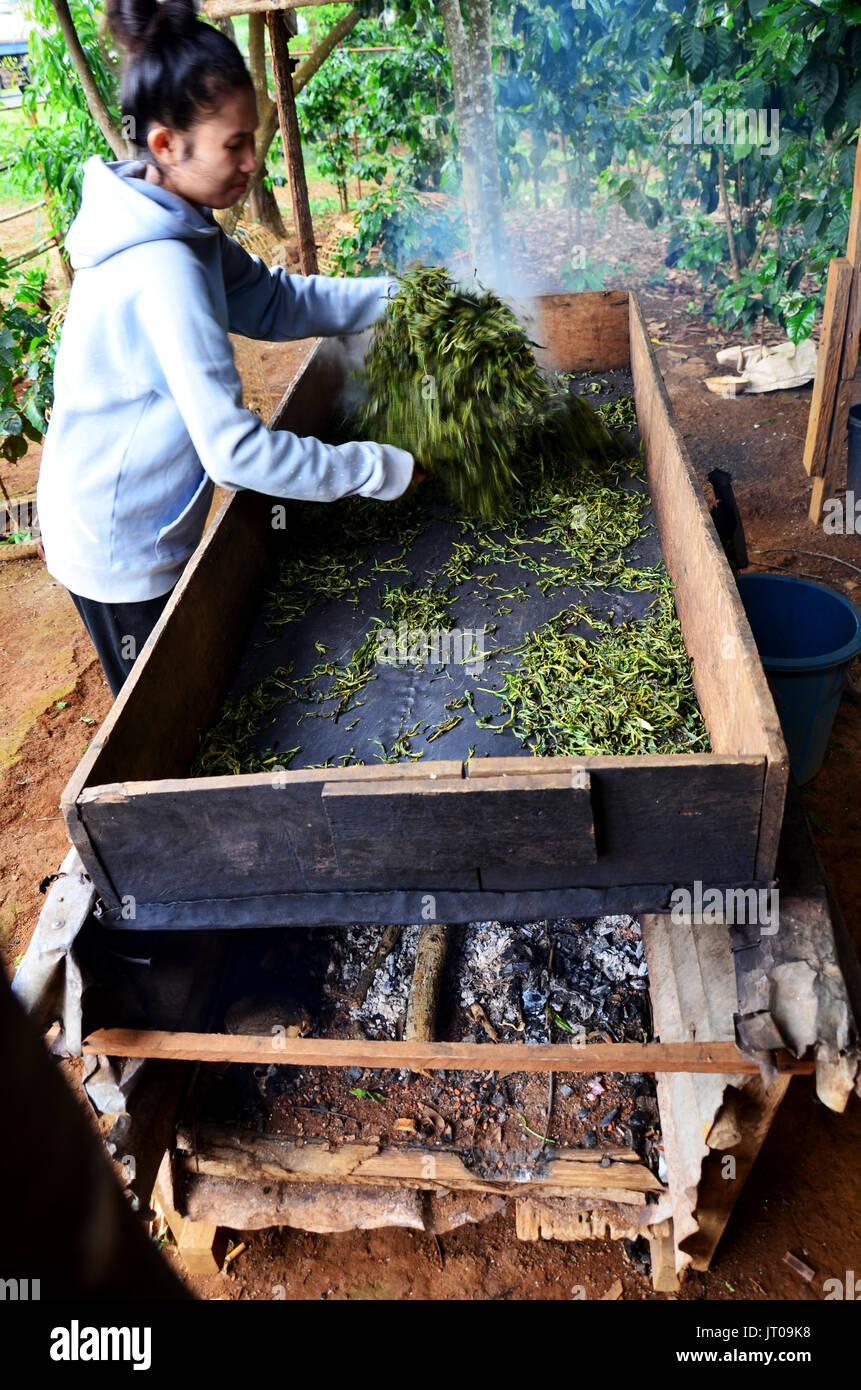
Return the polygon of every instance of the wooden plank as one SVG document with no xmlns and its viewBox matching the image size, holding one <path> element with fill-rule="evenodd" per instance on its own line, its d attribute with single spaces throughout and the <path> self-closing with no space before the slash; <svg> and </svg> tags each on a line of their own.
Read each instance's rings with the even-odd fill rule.
<svg viewBox="0 0 861 1390">
<path fill-rule="evenodd" d="M 628 296 L 626 291 L 613 290 L 549 295 L 541 295 L 537 301 L 537 321 L 534 326 L 534 336 L 539 345 L 535 355 L 542 365 L 569 372 L 592 370 L 626 369 L 630 362 Z M 532 327 L 527 306 L 525 320 L 527 327 Z"/>
<path fill-rule="evenodd" d="M 274 1038 L 258 1035 L 228 1035 L 114 1028 L 94 1031 L 84 1041 L 83 1052 L 112 1056 L 282 1064 L 298 1066 L 383 1067 L 437 1070 L 483 1070 L 534 1073 L 565 1071 L 587 1074 L 603 1071 L 758 1073 L 760 1064 L 742 1054 L 732 1042 L 617 1043 L 580 1045 L 476 1044 L 444 1042 L 414 1043 L 316 1038 Z M 777 1071 L 795 1074 L 813 1074 L 815 1062 L 779 1054 L 776 1061 Z"/>
<path fill-rule="evenodd" d="M 139 902 L 169 903 L 177 900 L 311 890 L 342 882 L 345 887 L 366 887 L 363 874 L 340 873 L 322 794 L 332 775 L 332 769 L 310 769 L 275 773 L 113 784 L 80 792 L 76 810 L 92 844 L 123 893 Z M 405 784 L 439 785 L 462 782 L 462 765 L 453 759 L 433 763 L 341 768 L 343 787 L 371 788 L 378 782 L 390 787 Z M 458 873 L 441 864 L 440 887 L 478 889 L 477 870 Z M 172 852 L 178 844 L 184 849 L 180 856 Z"/>
<path fill-rule="evenodd" d="M 833 496 L 837 489 L 845 484 L 848 464 L 848 416 L 855 397 L 855 380 L 858 364 L 861 333 L 861 266 L 855 264 L 843 342 L 836 399 L 831 423 L 826 462 L 821 476 L 814 480 L 808 517 L 818 526 L 825 499 Z"/>
<path fill-rule="evenodd" d="M 669 399 L 657 366 L 636 296 L 630 295 L 630 338 L 638 421 L 646 449 L 646 470 L 666 565 L 675 587 L 675 601 L 688 653 L 692 658 L 695 689 L 715 753 L 760 755 L 766 757 L 766 765 L 755 878 L 769 881 L 773 876 L 789 771 L 788 756 L 779 721 L 744 609 L 691 462 L 677 428 Z"/>
<path fill-rule="evenodd" d="M 518 860 L 513 869 L 481 863 L 481 887 L 490 891 L 538 887 L 549 888 L 664 881 L 682 884 L 690 880 L 733 879 L 741 883 L 755 877 L 764 766 L 763 758 L 691 754 L 669 755 L 658 754 L 634 756 L 554 757 L 532 757 L 528 764 L 535 777 L 557 772 L 586 775 L 590 783 L 597 861 L 591 865 L 563 851 L 552 866 L 533 874 L 529 862 Z M 522 771 L 522 759 L 515 757 L 474 759 L 470 764 L 470 781 L 517 778 Z"/>
<path fill-rule="evenodd" d="M 328 889 L 407 892 L 582 890 L 656 884 L 647 898 L 632 891 L 631 900 L 657 909 L 668 904 L 670 885 L 690 882 L 747 884 L 753 883 L 764 763 L 762 758 L 700 755 L 649 755 L 633 758 L 510 758 L 473 760 L 467 782 L 457 761 L 337 769 L 310 769 L 293 772 L 117 784 L 81 792 L 76 810 L 88 839 L 122 892 L 141 905 L 213 898 L 226 899 L 310 891 L 321 913 L 330 908 L 321 895 Z M 488 852 L 480 857 L 474 825 L 433 818 L 417 796 L 409 828 L 398 809 L 402 797 L 391 792 L 393 783 L 428 789 L 457 787 L 473 797 L 490 778 L 517 789 L 526 766 L 535 785 L 566 788 L 576 770 L 590 781 L 598 860 L 587 861 L 565 826 L 564 797 L 549 855 L 542 840 L 544 819 L 525 824 L 520 841 L 504 821 L 509 803 L 501 800 L 499 845 L 482 841 Z M 387 831 L 378 818 L 376 841 L 363 846 L 369 797 L 357 793 L 377 784 L 387 790 Z M 421 921 L 421 900 L 412 908 L 378 905 L 376 921 Z M 332 826 L 331 802 L 320 795 L 335 786 L 342 807 L 349 796 L 356 796 L 355 811 Z M 352 826 L 353 841 L 336 858 L 335 829 Z M 487 913 L 476 900 L 477 918 L 444 917 L 438 903 L 438 920 L 477 920 Z M 585 893 L 582 906 L 601 910 L 603 898 Z M 242 921 L 240 905 L 231 920 Z M 272 902 L 274 924 L 280 909 Z"/>
<path fill-rule="evenodd" d="M 841 346 L 839 340 L 830 348 L 840 359 L 839 382 L 831 422 L 826 461 L 820 477 L 814 481 L 808 517 L 818 526 L 824 502 L 846 481 L 848 461 L 848 413 L 853 400 L 855 375 L 857 371 L 861 338 L 861 137 L 856 152 L 850 220 L 846 258 L 853 268 L 853 273 L 848 312 Z M 820 364 L 822 360 L 822 351 L 820 347 Z"/>
<path fill-rule="evenodd" d="M 833 258 L 829 265 L 826 294 L 818 355 L 818 363 L 808 420 L 803 463 L 808 476 L 819 477 L 824 472 L 840 374 L 843 341 L 853 277 L 853 265 L 845 258 Z"/>
<path fill-rule="evenodd" d="M 515 865 L 515 878 L 527 867 L 545 872 L 564 862 L 574 874 L 581 865 L 595 864 L 596 856 L 588 775 L 576 784 L 571 774 L 525 772 L 521 763 L 520 775 L 503 778 L 417 780 L 411 783 L 345 784 L 334 780 L 323 787 L 323 802 L 330 826 L 340 878 L 360 880 L 369 888 L 451 886 L 451 874 Z"/>
</svg>

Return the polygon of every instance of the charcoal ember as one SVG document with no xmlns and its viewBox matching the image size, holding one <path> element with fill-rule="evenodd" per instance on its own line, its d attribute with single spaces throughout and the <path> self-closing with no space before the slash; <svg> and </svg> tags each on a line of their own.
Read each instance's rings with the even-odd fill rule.
<svg viewBox="0 0 861 1390">
<path fill-rule="evenodd" d="M 599 1120 L 599 1127 L 603 1129 L 609 1127 L 619 1114 L 619 1106 L 615 1106 Z"/>
<path fill-rule="evenodd" d="M 573 1093 L 572 1087 L 564 1083 L 560 1088 L 560 1094 L 566 1098 L 570 1097 Z"/>
<path fill-rule="evenodd" d="M 532 988 L 525 988 L 522 992 L 522 997 L 524 1009 L 531 1014 L 537 1013 L 545 1008 L 547 1000 L 547 996 L 538 989 Z"/>
<path fill-rule="evenodd" d="M 651 1252 L 647 1239 L 641 1236 L 635 1241 L 625 1237 L 622 1242 L 624 1253 L 639 1274 L 648 1275 L 651 1271 Z"/>
<path fill-rule="evenodd" d="M 598 1138 L 597 1134 L 593 1129 L 584 1133 L 582 1142 L 585 1148 L 590 1149 L 597 1147 L 598 1143 Z"/>
</svg>

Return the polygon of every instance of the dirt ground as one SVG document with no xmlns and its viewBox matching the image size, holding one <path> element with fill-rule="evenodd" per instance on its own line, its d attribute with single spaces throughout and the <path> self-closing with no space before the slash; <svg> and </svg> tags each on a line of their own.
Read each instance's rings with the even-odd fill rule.
<svg viewBox="0 0 861 1390">
<path fill-rule="evenodd" d="M 715 373 L 714 350 L 740 338 L 711 329 L 699 309 L 701 297 L 683 272 L 665 269 L 663 237 L 612 216 L 604 231 L 588 218 L 583 233 L 589 259 L 624 265 L 612 282 L 638 290 L 681 429 L 701 480 L 716 465 L 730 471 L 746 528 L 752 566 L 810 575 L 857 599 L 861 575 L 835 561 L 861 566 L 861 544 L 856 536 L 828 537 L 806 520 L 810 486 L 801 464 L 811 388 L 728 400 L 707 393 L 702 378 Z M 68 846 L 59 806 L 61 791 L 111 703 L 109 690 L 70 599 L 38 560 L 0 562 L 0 954 L 10 971 L 30 938 L 41 906 L 40 879 L 56 870 Z M 525 1244 L 517 1241 L 511 1214 L 437 1238 L 394 1229 L 321 1237 L 288 1230 L 234 1234 L 249 1246 L 220 1277 L 188 1281 L 201 1297 L 237 1299 L 549 1299 L 601 1296 L 620 1278 L 626 1299 L 652 1298 L 650 1283 L 617 1243 Z M 817 1103 L 810 1078 L 795 1078 L 709 1272 L 688 1278 L 681 1299 L 819 1299 L 824 1279 L 861 1269 L 861 1223 L 857 1156 L 861 1142 L 861 1107 L 855 1100 L 841 1117 Z M 861 953 L 861 858 L 857 850 L 861 816 L 857 793 L 861 771 L 861 705 L 844 697 L 824 766 L 805 793 L 815 839 L 857 949 Z M 522 212 L 509 224 L 514 257 L 525 288 L 559 288 L 558 269 L 571 252 L 558 214 Z M 236 349 L 249 403 L 267 415 L 281 395 L 308 345 L 240 345 Z M 39 454 L 34 450 L 5 481 L 19 496 L 35 484 Z M 817 1271 L 808 1285 L 783 1261 L 789 1251 Z M 799 552 L 826 551 L 825 561 Z"/>
</svg>

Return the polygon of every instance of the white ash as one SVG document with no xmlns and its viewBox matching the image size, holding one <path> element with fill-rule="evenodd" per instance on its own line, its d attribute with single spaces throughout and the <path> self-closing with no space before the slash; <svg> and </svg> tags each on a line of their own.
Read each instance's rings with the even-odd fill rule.
<svg viewBox="0 0 861 1390">
<path fill-rule="evenodd" d="M 351 1003 L 348 1015 L 353 1022 L 360 1022 L 370 1036 L 397 1038 L 405 1016 L 420 927 L 416 925 L 405 927 L 395 948 L 381 963 L 362 1004 Z M 333 948 L 327 972 L 327 986 L 334 992 L 348 999 L 354 996 L 362 972 L 379 944 L 380 927 L 355 925 L 333 935 Z"/>
<path fill-rule="evenodd" d="M 415 960 L 420 926 L 405 927 L 396 949 L 387 956 L 379 969 L 369 990 L 361 1014 L 365 1019 L 371 1019 L 378 1028 L 383 1023 L 389 1031 L 389 1036 L 395 1037 L 398 1025 L 404 1023 Z M 359 1017 L 359 1010 L 355 1008 L 354 1015 Z"/>
<path fill-rule="evenodd" d="M 617 1040 L 630 1037 L 641 1041 L 644 1035 L 644 1001 L 638 996 L 648 988 L 640 924 L 629 915 L 612 915 L 581 923 L 570 920 L 504 925 L 497 922 L 474 923 L 467 927 L 458 980 L 461 1004 L 467 1012 L 477 1003 L 501 1038 L 545 1042 L 597 1031 Z M 479 1019 L 470 1036 L 479 1042 L 487 1036 Z"/>
</svg>

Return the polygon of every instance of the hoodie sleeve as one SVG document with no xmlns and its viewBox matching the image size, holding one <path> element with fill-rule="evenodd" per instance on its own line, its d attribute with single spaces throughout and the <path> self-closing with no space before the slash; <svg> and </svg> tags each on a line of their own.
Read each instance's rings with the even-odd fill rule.
<svg viewBox="0 0 861 1390">
<path fill-rule="evenodd" d="M 204 270 L 180 242 L 167 243 L 157 274 L 149 276 L 137 299 L 137 311 L 149 352 L 157 359 L 167 390 L 171 394 L 206 473 L 219 485 L 232 490 L 247 489 L 285 498 L 326 501 L 353 494 L 384 500 L 395 499 L 407 489 L 413 474 L 413 456 L 397 447 L 357 440 L 338 446 L 285 431 L 270 431 L 256 415 L 242 406 L 242 388 L 228 337 L 216 318 Z"/>
<path fill-rule="evenodd" d="M 250 338 L 275 341 L 355 333 L 371 325 L 382 313 L 388 298 L 397 291 L 397 281 L 390 277 L 349 278 L 318 275 L 305 276 L 290 274 L 278 267 L 268 268 L 259 257 L 249 254 L 234 240 L 221 233 L 221 252 L 230 331 Z"/>
</svg>

